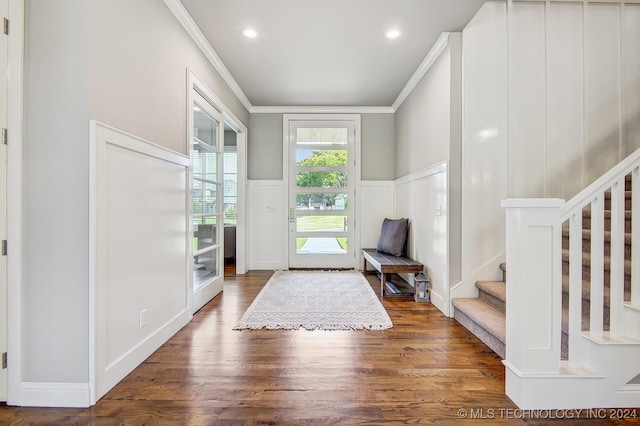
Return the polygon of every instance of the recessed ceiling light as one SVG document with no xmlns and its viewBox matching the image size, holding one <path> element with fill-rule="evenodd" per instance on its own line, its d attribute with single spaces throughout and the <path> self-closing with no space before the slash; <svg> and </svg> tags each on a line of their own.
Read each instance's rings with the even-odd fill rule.
<svg viewBox="0 0 640 426">
<path fill-rule="evenodd" d="M 256 38 L 258 35 L 257 31 L 251 28 L 245 28 L 242 33 L 243 33 L 244 36 L 248 38 Z"/>
<path fill-rule="evenodd" d="M 400 31 L 396 29 L 391 29 L 386 32 L 385 36 L 390 39 L 394 39 L 399 37 L 400 35 Z"/>
</svg>

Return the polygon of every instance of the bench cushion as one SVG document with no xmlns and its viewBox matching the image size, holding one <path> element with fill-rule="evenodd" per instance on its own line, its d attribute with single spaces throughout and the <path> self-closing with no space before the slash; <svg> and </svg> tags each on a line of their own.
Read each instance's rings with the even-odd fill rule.
<svg viewBox="0 0 640 426">
<path fill-rule="evenodd" d="M 381 232 L 377 246 L 377 251 L 395 256 L 402 256 L 404 252 L 408 228 L 408 219 L 391 219 L 385 218 L 383 222 Z"/>
</svg>

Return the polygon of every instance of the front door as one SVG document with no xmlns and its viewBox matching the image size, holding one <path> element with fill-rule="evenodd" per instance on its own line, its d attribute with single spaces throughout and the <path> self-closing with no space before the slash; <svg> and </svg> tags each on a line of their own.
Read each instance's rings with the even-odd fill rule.
<svg viewBox="0 0 640 426">
<path fill-rule="evenodd" d="M 355 122 L 351 120 L 289 120 L 289 268 L 352 268 L 354 263 L 355 145 Z"/>
</svg>

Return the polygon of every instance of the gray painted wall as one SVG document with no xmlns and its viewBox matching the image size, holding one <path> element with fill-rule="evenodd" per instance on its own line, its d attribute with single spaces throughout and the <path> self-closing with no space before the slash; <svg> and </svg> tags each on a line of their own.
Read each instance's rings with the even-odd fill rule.
<svg viewBox="0 0 640 426">
<path fill-rule="evenodd" d="M 399 178 L 424 169 L 444 161 L 448 161 L 448 210 L 449 284 L 453 285 L 460 281 L 462 275 L 461 270 L 462 184 L 461 153 L 462 139 L 462 40 L 461 33 L 450 33 L 448 45 L 398 110 L 395 115 L 396 157 L 396 177 Z"/>
<path fill-rule="evenodd" d="M 247 147 L 247 174 L 248 179 L 259 180 L 283 180 L 283 114 L 250 114 Z"/>
<path fill-rule="evenodd" d="M 361 131 L 362 135 L 361 152 L 361 166 L 362 180 L 393 180 L 395 176 L 395 159 L 396 155 L 395 134 L 395 123 L 394 114 L 361 114 Z"/>
<path fill-rule="evenodd" d="M 23 314 L 22 380 L 30 382 L 86 382 L 88 378 L 88 160 L 89 155 L 88 66 L 88 3 L 82 0 L 65 0 L 53 2 L 46 0 L 31 0 L 25 4 L 25 58 L 23 174 Z"/>
<path fill-rule="evenodd" d="M 283 160 L 283 114 L 251 114 L 249 122 L 248 157 L 248 178 L 255 180 L 282 180 Z M 390 180 L 394 178 L 395 170 L 394 119 L 393 114 L 361 114 L 361 130 L 362 136 L 361 155 L 362 180 Z"/>
<path fill-rule="evenodd" d="M 55 0 L 27 0 L 25 14 L 25 128 L 24 143 L 23 326 L 23 381 L 85 383 L 89 380 L 88 294 L 89 198 L 89 119 L 95 119 L 184 154 L 188 153 L 186 137 L 187 68 L 191 68 L 244 123 L 248 123 L 249 115 L 161 0 Z"/>
<path fill-rule="evenodd" d="M 450 131 L 450 88 L 451 84 L 450 67 L 450 48 L 446 48 L 397 111 L 395 115 L 396 162 L 395 169 L 395 178 L 401 177 L 449 159 Z"/>
</svg>

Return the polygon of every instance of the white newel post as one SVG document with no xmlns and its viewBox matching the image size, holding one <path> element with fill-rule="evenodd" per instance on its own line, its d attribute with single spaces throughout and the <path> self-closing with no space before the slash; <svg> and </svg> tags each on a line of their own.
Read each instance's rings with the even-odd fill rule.
<svg viewBox="0 0 640 426">
<path fill-rule="evenodd" d="M 509 199 L 502 202 L 502 207 L 506 208 L 506 258 L 507 270 L 506 337 L 506 393 L 517 403 L 527 392 L 526 380 L 537 376 L 558 373 L 561 359 L 562 271 L 562 231 L 559 216 L 559 209 L 566 203 L 562 199 Z"/>
</svg>

